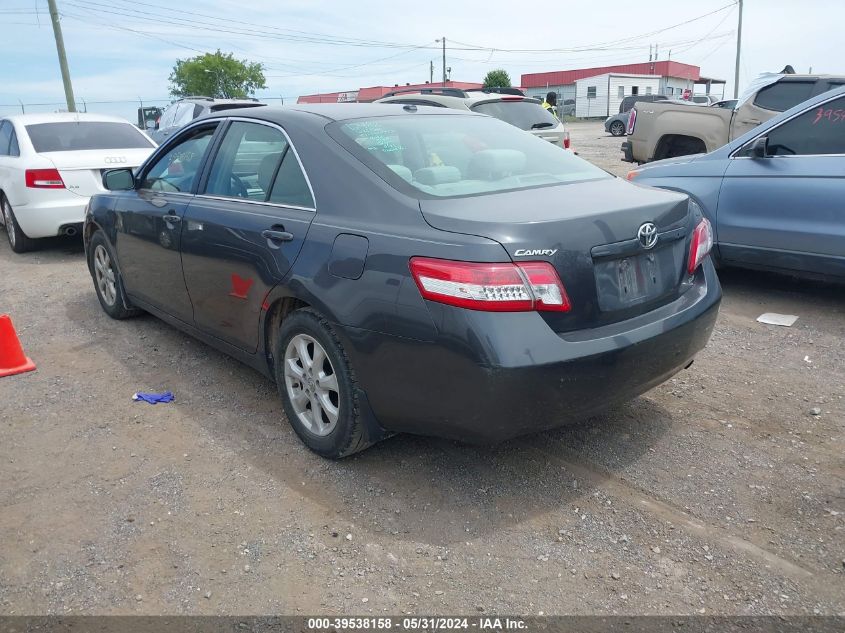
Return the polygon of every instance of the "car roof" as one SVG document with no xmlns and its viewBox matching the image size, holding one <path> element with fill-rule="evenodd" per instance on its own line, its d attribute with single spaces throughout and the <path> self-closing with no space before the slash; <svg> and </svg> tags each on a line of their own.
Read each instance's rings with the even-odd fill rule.
<svg viewBox="0 0 845 633">
<path fill-rule="evenodd" d="M 479 90 L 466 91 L 467 97 L 419 92 L 408 92 L 383 98 L 378 101 L 380 103 L 399 102 L 411 100 L 423 100 L 437 103 L 450 108 L 466 108 L 481 103 L 507 101 L 526 101 L 540 104 L 539 100 L 531 97 L 498 93 L 486 92 Z"/>
<path fill-rule="evenodd" d="M 132 125 L 130 122 L 123 118 L 114 116 L 89 113 L 73 113 L 65 112 L 63 113 L 41 113 L 19 114 L 9 115 L 1 118 L 25 125 L 32 124 L 63 122 L 114 122 Z"/>
<path fill-rule="evenodd" d="M 419 106 L 412 112 L 406 111 L 404 104 L 382 103 L 326 103 L 322 104 L 266 105 L 250 108 L 233 110 L 229 114 L 225 109 L 201 116 L 197 120 L 227 116 L 231 116 L 260 119 L 280 123 L 288 116 L 292 114 L 305 114 L 325 120 L 336 121 L 375 117 L 408 115 L 413 114 L 438 115 L 481 116 L 470 112 L 432 106 Z"/>
<path fill-rule="evenodd" d="M 172 103 L 189 102 L 212 105 L 222 103 L 245 104 L 252 104 L 261 103 L 258 99 L 252 98 L 215 98 L 203 96 L 186 96 L 175 101 Z"/>
</svg>

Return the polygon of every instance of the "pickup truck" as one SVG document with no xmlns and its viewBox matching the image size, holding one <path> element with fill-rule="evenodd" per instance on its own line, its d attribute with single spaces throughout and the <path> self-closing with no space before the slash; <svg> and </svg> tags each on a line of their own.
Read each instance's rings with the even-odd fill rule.
<svg viewBox="0 0 845 633">
<path fill-rule="evenodd" d="M 845 77 L 824 75 L 770 74 L 756 81 L 738 102 L 735 109 L 702 106 L 693 107 L 665 102 L 636 104 L 629 114 L 626 142 L 622 143 L 623 161 L 640 163 L 693 154 L 711 152 L 767 120 L 818 94 L 845 85 Z"/>
</svg>

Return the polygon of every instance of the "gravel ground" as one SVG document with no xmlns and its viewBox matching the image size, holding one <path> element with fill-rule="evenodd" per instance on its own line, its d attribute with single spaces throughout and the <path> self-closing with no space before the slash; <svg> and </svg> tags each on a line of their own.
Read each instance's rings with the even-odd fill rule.
<svg viewBox="0 0 845 633">
<path fill-rule="evenodd" d="M 303 448 L 286 422 L 273 383 L 150 316 L 117 323 L 100 312 L 79 242 L 58 240 L 27 256 L 12 255 L 4 238 L 0 248 L 0 312 L 11 312 L 26 351 L 38 364 L 37 372 L 0 379 L 0 614 L 312 614 L 487 613 L 536 614 L 845 614 L 845 295 L 843 288 L 736 270 L 721 273 L 725 297 L 712 341 L 690 369 L 635 401 L 575 426 L 486 448 L 400 435 L 341 463 L 322 460 Z M 574 146 L 582 156 L 622 176 L 619 143 L 594 123 L 570 125 Z M 166 390 L 176 393 L 176 403 L 152 406 L 129 399 L 136 390 Z M 761 325 L 754 318 L 767 310 L 800 315 L 791 329 Z"/>
</svg>

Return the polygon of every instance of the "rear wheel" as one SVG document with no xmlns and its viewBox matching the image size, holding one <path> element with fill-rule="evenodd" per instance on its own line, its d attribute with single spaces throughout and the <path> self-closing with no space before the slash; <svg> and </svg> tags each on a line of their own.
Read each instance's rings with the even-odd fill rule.
<svg viewBox="0 0 845 633">
<path fill-rule="evenodd" d="M 610 132 L 612 136 L 617 137 L 621 136 L 625 134 L 625 125 L 620 121 L 614 121 L 610 126 Z"/>
<path fill-rule="evenodd" d="M 5 228 L 10 246 L 15 253 L 23 253 L 34 249 L 37 245 L 37 241 L 28 237 L 23 231 L 18 224 L 11 206 L 5 196 L 0 195 L 2 198 L 2 210 Z"/>
<path fill-rule="evenodd" d="M 138 315 L 141 311 L 132 307 L 125 295 L 121 276 L 117 268 L 112 250 L 105 237 L 101 231 L 97 231 L 92 237 L 89 246 L 89 267 L 94 283 L 98 299 L 102 308 L 112 319 L 124 319 Z"/>
<path fill-rule="evenodd" d="M 312 310 L 305 308 L 288 315 L 282 323 L 274 352 L 276 380 L 287 418 L 296 433 L 309 449 L 324 457 L 338 459 L 367 448 L 371 443 L 366 439 L 358 404 L 355 375 L 340 342 L 327 321 Z"/>
</svg>

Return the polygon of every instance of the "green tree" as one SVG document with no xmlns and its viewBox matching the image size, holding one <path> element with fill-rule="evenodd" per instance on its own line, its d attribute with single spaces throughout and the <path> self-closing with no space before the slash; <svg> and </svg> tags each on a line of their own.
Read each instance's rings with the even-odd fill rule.
<svg viewBox="0 0 845 633">
<path fill-rule="evenodd" d="M 484 78 L 483 83 L 483 88 L 511 87 L 512 86 L 509 74 L 503 69 L 496 69 L 488 72 Z"/>
<path fill-rule="evenodd" d="M 231 53 L 224 54 L 218 49 L 215 53 L 208 53 L 191 58 L 177 61 L 169 78 L 171 95 L 177 98 L 194 95 L 201 95 L 222 98 L 242 98 L 253 95 L 257 89 L 262 89 L 266 87 L 263 64 L 235 59 Z"/>
</svg>

